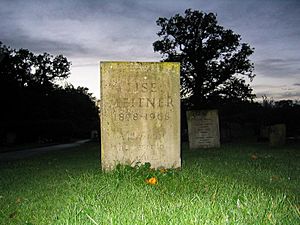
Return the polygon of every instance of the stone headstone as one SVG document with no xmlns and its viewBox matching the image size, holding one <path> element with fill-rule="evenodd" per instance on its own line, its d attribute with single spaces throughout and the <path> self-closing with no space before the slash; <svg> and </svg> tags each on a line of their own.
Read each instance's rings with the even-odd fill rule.
<svg viewBox="0 0 300 225">
<path fill-rule="evenodd" d="M 192 111 L 187 111 L 188 130 L 189 142 L 189 148 L 192 149 L 203 148 L 207 148 L 220 147 L 220 136 L 219 127 L 218 110 L 194 110 Z"/>
<path fill-rule="evenodd" d="M 270 126 L 269 131 L 269 136 L 270 146 L 280 146 L 285 144 L 286 138 L 286 125 L 284 124 L 278 124 Z"/>
<path fill-rule="evenodd" d="M 260 138 L 267 139 L 269 138 L 270 130 L 270 126 L 261 126 L 260 129 Z"/>
<path fill-rule="evenodd" d="M 134 62 L 101 62 L 100 71 L 101 69 L 101 164 L 103 170 L 111 170 L 118 164 L 134 165 L 137 163 L 150 163 L 152 168 L 164 167 L 167 168 L 176 168 L 181 166 L 180 149 L 180 85 L 179 81 L 180 69 L 180 63 Z"/>
</svg>

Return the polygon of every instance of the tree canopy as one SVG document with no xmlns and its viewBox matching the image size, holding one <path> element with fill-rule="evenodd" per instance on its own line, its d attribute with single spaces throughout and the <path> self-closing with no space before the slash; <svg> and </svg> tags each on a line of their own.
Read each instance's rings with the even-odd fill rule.
<svg viewBox="0 0 300 225">
<path fill-rule="evenodd" d="M 7 83 L 14 84 L 24 88 L 29 87 L 35 87 L 39 86 L 45 89 L 53 88 L 55 86 L 55 82 L 59 80 L 66 79 L 70 74 L 70 67 L 71 63 L 63 55 L 53 56 L 47 53 L 36 55 L 26 49 L 18 49 L 20 50 L 12 49 L 4 45 L 0 41 L 0 51 L 1 59 L 0 64 L 1 68 L 0 71 L 0 75 L 1 83 Z"/>
<path fill-rule="evenodd" d="M 53 56 L 47 53 L 39 54 L 35 54 L 26 49 L 12 49 L 4 45 L 0 41 L 0 100 L 1 104 L 0 119 L 0 144 L 6 143 L 6 136 L 12 132 L 17 138 L 16 143 L 33 142 L 38 140 L 59 141 L 75 138 L 89 137 L 91 130 L 98 129 L 99 124 L 98 111 L 95 100 L 89 92 L 87 88 L 81 87 L 74 88 L 72 85 L 68 84 L 63 87 L 59 85 L 57 81 L 66 79 L 70 74 L 70 67 L 71 63 L 63 55 Z"/>
<path fill-rule="evenodd" d="M 205 13 L 201 11 L 187 9 L 184 15 L 177 14 L 169 18 L 160 18 L 155 22 L 162 28 L 157 34 L 161 38 L 153 43 L 154 51 L 161 53 L 164 61 L 172 61 L 181 62 L 181 94 L 182 98 L 188 100 L 191 106 L 198 107 L 204 104 L 214 103 L 226 100 L 231 101 L 240 101 L 251 100 L 255 97 L 250 86 L 246 82 L 245 77 L 248 77 L 251 81 L 254 77 L 253 71 L 254 67 L 249 58 L 254 51 L 247 43 L 241 43 L 241 36 L 233 32 L 232 30 L 224 28 L 218 24 L 216 15 L 212 13 Z"/>
</svg>

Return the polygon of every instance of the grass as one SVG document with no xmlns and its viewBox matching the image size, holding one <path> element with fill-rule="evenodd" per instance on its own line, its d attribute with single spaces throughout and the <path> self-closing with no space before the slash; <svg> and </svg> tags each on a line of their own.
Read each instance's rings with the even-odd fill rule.
<svg viewBox="0 0 300 225">
<path fill-rule="evenodd" d="M 125 166 L 119 166 L 114 172 L 102 173 L 99 168 L 99 145 L 90 143 L 62 152 L 53 152 L 30 159 L 4 163 L 0 164 L 0 224 L 26 224 L 30 225 L 51 224 L 68 224 L 72 225 L 81 224 L 300 224 L 300 151 L 299 146 L 290 146 L 272 149 L 263 144 L 245 144 L 225 145 L 219 149 L 211 149 L 189 152 L 184 146 L 182 170 L 155 171 L 151 170 L 145 165 L 135 169 Z M 151 177 L 156 177 L 159 182 L 155 185 L 146 184 L 145 180 Z"/>
</svg>

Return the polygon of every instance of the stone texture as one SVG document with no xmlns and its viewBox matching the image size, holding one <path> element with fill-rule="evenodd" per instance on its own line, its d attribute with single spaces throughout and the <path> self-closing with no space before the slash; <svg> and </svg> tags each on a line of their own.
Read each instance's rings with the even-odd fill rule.
<svg viewBox="0 0 300 225">
<path fill-rule="evenodd" d="M 180 149 L 180 85 L 179 81 L 180 67 L 180 63 L 132 62 L 101 62 L 100 66 L 101 74 L 101 161 L 102 169 L 107 170 L 111 170 L 118 164 L 134 165 L 139 162 L 144 163 L 149 162 L 153 168 L 163 167 L 168 168 L 181 166 Z"/>
<path fill-rule="evenodd" d="M 207 148 L 220 147 L 220 136 L 219 127 L 218 110 L 194 110 L 192 111 L 187 111 L 188 130 L 189 142 L 189 148 L 192 149 L 203 148 Z"/>
<path fill-rule="evenodd" d="M 286 138 L 286 125 L 284 124 L 275 124 L 277 125 L 270 126 L 269 131 L 270 132 L 269 135 L 270 146 L 280 146 L 285 144 Z"/>
</svg>

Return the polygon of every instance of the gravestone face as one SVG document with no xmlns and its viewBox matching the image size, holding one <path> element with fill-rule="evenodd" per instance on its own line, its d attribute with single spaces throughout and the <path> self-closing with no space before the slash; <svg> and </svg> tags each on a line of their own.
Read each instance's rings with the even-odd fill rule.
<svg viewBox="0 0 300 225">
<path fill-rule="evenodd" d="M 101 62 L 101 161 L 102 169 L 107 170 L 111 170 L 118 164 L 127 164 L 132 165 L 149 162 L 153 168 L 163 167 L 168 168 L 181 166 L 180 151 L 180 85 L 179 81 L 180 67 L 179 63 L 129 62 Z"/>
<path fill-rule="evenodd" d="M 220 147 L 220 138 L 219 127 L 218 110 L 194 110 L 192 111 L 187 111 L 188 128 L 189 140 L 189 145 L 190 149 L 203 148 L 207 148 Z"/>
<path fill-rule="evenodd" d="M 270 126 L 262 126 L 260 129 L 260 137 L 264 139 L 268 139 L 269 138 L 270 130 Z"/>
<path fill-rule="evenodd" d="M 278 146 L 283 145 L 285 144 L 286 136 L 286 125 L 284 124 L 275 124 L 277 125 L 270 126 L 269 131 L 270 132 L 269 135 L 270 146 Z"/>
</svg>

